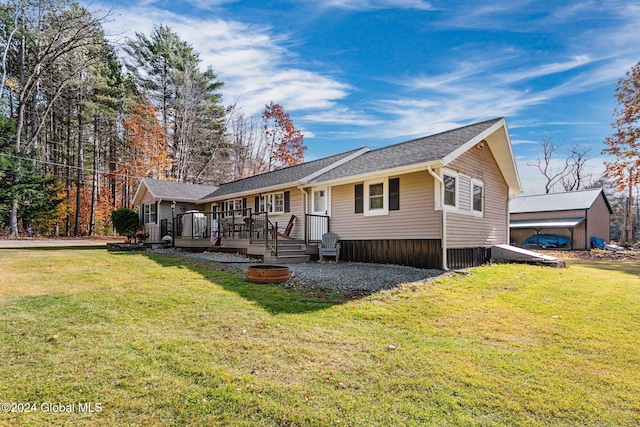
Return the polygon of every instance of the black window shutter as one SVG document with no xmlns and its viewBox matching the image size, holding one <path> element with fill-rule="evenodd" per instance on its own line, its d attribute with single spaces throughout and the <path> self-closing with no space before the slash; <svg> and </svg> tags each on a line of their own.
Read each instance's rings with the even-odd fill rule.
<svg viewBox="0 0 640 427">
<path fill-rule="evenodd" d="M 356 185 L 355 186 L 355 213 L 363 213 L 363 193 L 364 185 L 362 184 L 358 184 Z"/>
<path fill-rule="evenodd" d="M 256 213 L 259 212 L 260 206 L 259 208 L 260 204 L 259 206 L 260 197 L 258 196 L 256 196 L 255 199 L 255 211 Z"/>
<path fill-rule="evenodd" d="M 400 210 L 399 201 L 399 178 L 389 179 L 389 210 Z"/>
<path fill-rule="evenodd" d="M 242 200 L 242 208 L 243 210 L 247 208 L 247 200 L 248 199 L 244 198 Z"/>
<path fill-rule="evenodd" d="M 286 212 L 290 212 L 290 193 L 289 191 L 285 191 L 284 194 L 284 211 Z"/>
</svg>

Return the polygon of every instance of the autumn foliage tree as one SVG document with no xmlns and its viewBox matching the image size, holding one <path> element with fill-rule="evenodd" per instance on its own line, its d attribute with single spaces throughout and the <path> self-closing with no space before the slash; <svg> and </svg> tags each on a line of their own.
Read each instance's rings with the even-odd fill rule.
<svg viewBox="0 0 640 427">
<path fill-rule="evenodd" d="M 618 117 L 612 125 L 614 133 L 604 141 L 607 146 L 602 153 L 614 156 L 614 160 L 605 162 L 605 174 L 613 179 L 617 184 L 617 191 L 628 190 L 627 207 L 627 213 L 624 242 L 628 244 L 632 243 L 632 224 L 633 190 L 640 180 L 640 62 L 638 62 L 626 73 L 626 77 L 619 80 L 616 91 L 616 96 L 619 106 L 615 109 L 614 116 Z"/>
<path fill-rule="evenodd" d="M 123 126 L 125 131 L 126 151 L 126 161 L 116 173 L 130 178 L 127 185 L 137 186 L 141 177 L 149 177 L 159 179 L 164 178 L 166 173 L 171 167 L 173 163 L 169 155 L 167 147 L 167 139 L 164 133 L 164 128 L 157 120 L 154 108 L 147 103 L 139 102 L 132 106 L 130 113 L 123 119 Z"/>
<path fill-rule="evenodd" d="M 267 141 L 269 152 L 268 170 L 273 170 L 302 163 L 304 160 L 304 152 L 307 148 L 304 144 L 302 132 L 295 128 L 289 114 L 285 112 L 282 106 L 272 102 L 266 106 L 262 115 L 264 126 L 264 134 Z"/>
</svg>

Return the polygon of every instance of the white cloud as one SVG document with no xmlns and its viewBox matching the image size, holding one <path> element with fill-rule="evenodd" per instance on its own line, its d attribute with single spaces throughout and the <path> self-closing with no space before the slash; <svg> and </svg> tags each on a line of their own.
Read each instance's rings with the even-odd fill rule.
<svg viewBox="0 0 640 427">
<path fill-rule="evenodd" d="M 323 6 L 327 8 L 339 8 L 351 10 L 369 10 L 392 9 L 406 9 L 429 10 L 435 10 L 430 2 L 426 2 L 422 0 L 323 0 Z"/>
<path fill-rule="evenodd" d="M 568 61 L 545 64 L 532 68 L 518 70 L 514 72 L 499 74 L 496 76 L 500 78 L 505 82 L 512 83 L 524 80 L 528 80 L 568 71 L 593 62 L 593 59 L 588 55 L 576 55 L 569 59 Z"/>
<path fill-rule="evenodd" d="M 297 67 L 290 63 L 294 55 L 284 46 L 287 41 L 287 35 L 272 35 L 269 27 L 250 25 L 241 22 L 212 18 L 196 18 L 176 14 L 147 5 L 143 9 L 137 4 L 116 11 L 117 19 L 107 25 L 107 32 L 131 38 L 136 34 L 129 29 L 148 34 L 153 25 L 167 24 L 199 52 L 203 66 L 211 66 L 225 84 L 222 90 L 226 103 L 238 102 L 249 115 L 258 113 L 271 101 L 279 103 L 288 111 L 329 108 L 348 94 L 350 86 L 331 77 Z"/>
<path fill-rule="evenodd" d="M 336 107 L 304 116 L 303 120 L 316 123 L 339 124 L 344 125 L 367 126 L 375 126 L 384 123 L 383 120 L 373 117 L 361 111 L 357 112 L 352 111 L 345 107 Z"/>
</svg>

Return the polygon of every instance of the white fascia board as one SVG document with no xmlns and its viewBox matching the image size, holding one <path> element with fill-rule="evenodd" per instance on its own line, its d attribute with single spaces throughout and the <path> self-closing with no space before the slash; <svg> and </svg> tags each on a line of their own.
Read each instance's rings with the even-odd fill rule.
<svg viewBox="0 0 640 427">
<path fill-rule="evenodd" d="M 178 198 L 167 198 L 159 200 L 161 201 L 171 201 L 171 202 L 175 201 L 176 203 L 180 202 L 181 203 L 187 203 L 198 204 L 199 202 L 199 200 L 193 199 L 187 199 L 176 197 Z"/>
<path fill-rule="evenodd" d="M 321 185 L 324 186 L 334 186 L 356 182 L 364 181 L 372 178 L 388 176 L 387 177 L 421 171 L 427 171 L 429 165 L 433 168 L 438 168 L 442 166 L 442 163 L 439 159 L 434 161 L 421 163 L 384 170 L 375 171 L 363 174 L 353 175 L 346 177 L 332 180 L 311 182 L 305 185 L 299 186 L 302 188 Z"/>
<path fill-rule="evenodd" d="M 367 147 L 364 147 L 354 153 L 339 160 L 299 180 L 299 184 L 302 185 L 306 184 L 310 181 L 337 167 L 342 165 L 371 150 Z"/>
<path fill-rule="evenodd" d="M 141 196 L 141 192 L 143 185 L 146 190 L 147 191 L 151 193 L 155 200 L 155 196 L 152 191 L 148 188 L 144 179 L 144 177 L 140 182 L 140 183 L 132 200 L 132 205 L 137 205 L 136 201 L 138 200 L 138 196 Z"/>
<path fill-rule="evenodd" d="M 508 144 L 509 153 L 512 161 L 513 169 L 512 173 L 515 175 L 514 179 L 515 179 L 517 187 L 512 190 L 510 188 L 510 194 L 512 195 L 522 193 L 522 185 L 520 180 L 519 173 L 517 167 L 517 163 L 515 159 L 515 156 L 513 152 L 513 146 L 510 137 L 510 135 L 506 119 L 502 118 L 501 122 L 504 122 L 504 130 Z"/>
<path fill-rule="evenodd" d="M 226 200 L 239 198 L 247 196 L 274 192 L 280 190 L 284 190 L 288 188 L 297 188 L 299 183 L 296 181 L 281 184 L 239 192 L 234 193 L 230 193 L 216 197 L 212 197 L 204 199 L 199 199 L 196 203 L 198 204 L 209 203 Z"/>
</svg>

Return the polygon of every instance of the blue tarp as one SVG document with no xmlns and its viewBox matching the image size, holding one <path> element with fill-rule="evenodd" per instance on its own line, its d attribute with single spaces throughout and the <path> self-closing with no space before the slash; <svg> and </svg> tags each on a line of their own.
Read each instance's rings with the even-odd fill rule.
<svg viewBox="0 0 640 427">
<path fill-rule="evenodd" d="M 570 239 L 564 236 L 555 235 L 547 234 L 540 234 L 538 235 L 534 234 L 525 240 L 523 244 L 538 244 L 542 247 L 556 247 L 563 246 L 567 245 L 571 243 Z"/>
<path fill-rule="evenodd" d="M 606 243 L 604 239 L 594 236 L 590 238 L 591 247 L 594 248 L 599 249 L 603 249 L 606 247 Z"/>
</svg>

